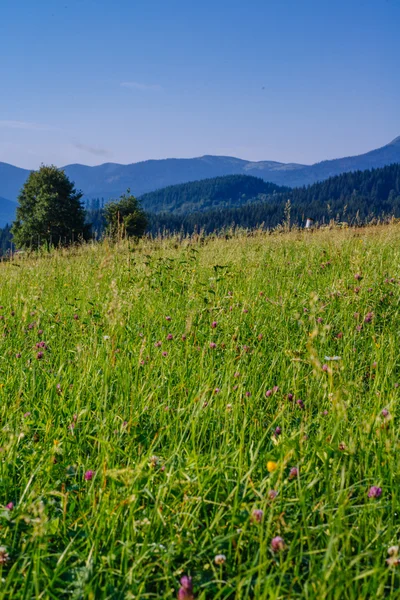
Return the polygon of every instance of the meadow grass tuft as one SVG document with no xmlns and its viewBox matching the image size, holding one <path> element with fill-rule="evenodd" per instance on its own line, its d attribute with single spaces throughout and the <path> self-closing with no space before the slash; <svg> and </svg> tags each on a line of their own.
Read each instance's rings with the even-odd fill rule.
<svg viewBox="0 0 400 600">
<path fill-rule="evenodd" d="M 230 239 L 170 239 L 113 245 L 107 242 L 13 260 L 0 265 L 0 559 L 1 599 L 145 599 L 149 598 L 244 599 L 347 599 L 400 597 L 400 562 L 397 558 L 400 533 L 399 471 L 400 295 L 400 226 L 280 234 L 237 235 Z"/>
</svg>

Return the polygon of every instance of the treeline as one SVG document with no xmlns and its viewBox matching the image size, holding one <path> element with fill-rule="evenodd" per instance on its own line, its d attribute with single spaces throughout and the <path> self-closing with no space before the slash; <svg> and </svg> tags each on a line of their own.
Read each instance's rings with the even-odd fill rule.
<svg viewBox="0 0 400 600">
<path fill-rule="evenodd" d="M 283 223 L 302 226 L 307 218 L 312 218 L 318 224 L 328 223 L 332 220 L 346 222 L 350 224 L 361 224 L 392 216 L 400 218 L 400 163 L 378 169 L 346 173 L 306 187 L 292 189 L 280 187 L 257 178 L 242 175 L 221 177 L 169 187 L 141 197 L 142 206 L 147 210 L 148 230 L 152 235 L 180 231 L 187 234 L 202 230 L 209 233 L 231 227 L 252 228 L 261 227 L 272 229 Z M 84 202 L 86 224 L 90 225 L 93 239 L 99 239 L 104 232 L 106 221 L 104 199 L 89 199 Z M 12 235 L 7 225 L 0 233 L 0 252 L 3 256 L 11 248 Z M 169 205 L 169 212 L 161 209 Z M 194 210 L 187 210 L 190 205 Z"/>
<path fill-rule="evenodd" d="M 363 224 L 377 218 L 384 218 L 388 216 L 400 217 L 400 165 L 396 164 L 379 169 L 347 173 L 307 187 L 293 189 L 270 197 L 265 201 L 255 201 L 239 207 L 217 209 L 208 211 L 179 215 L 164 213 L 150 215 L 150 233 L 157 234 L 166 231 L 181 231 L 188 234 L 201 230 L 209 233 L 233 226 L 247 228 L 263 227 L 274 228 L 285 221 L 295 225 L 304 225 L 306 218 L 313 218 L 318 225 L 332 220 Z"/>
<path fill-rule="evenodd" d="M 184 214 L 196 211 L 201 212 L 218 208 L 227 208 L 235 206 L 241 206 L 251 201 L 260 200 L 266 200 L 269 196 L 273 197 L 277 194 L 287 192 L 291 189 L 266 182 L 260 178 L 244 175 L 231 175 L 170 186 L 141 196 L 140 200 L 144 210 L 151 213 L 170 212 L 177 214 Z"/>
</svg>

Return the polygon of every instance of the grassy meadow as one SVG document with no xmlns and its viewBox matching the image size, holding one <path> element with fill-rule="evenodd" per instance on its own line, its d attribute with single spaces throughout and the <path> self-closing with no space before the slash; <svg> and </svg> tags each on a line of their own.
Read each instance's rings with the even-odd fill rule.
<svg viewBox="0 0 400 600">
<path fill-rule="evenodd" d="M 197 599 L 333 599 L 400 598 L 400 484 L 400 343 L 400 225 L 373 228 L 273 234 L 236 235 L 229 239 L 170 239 L 113 245 L 107 242 L 0 263 L 0 599 Z"/>
</svg>

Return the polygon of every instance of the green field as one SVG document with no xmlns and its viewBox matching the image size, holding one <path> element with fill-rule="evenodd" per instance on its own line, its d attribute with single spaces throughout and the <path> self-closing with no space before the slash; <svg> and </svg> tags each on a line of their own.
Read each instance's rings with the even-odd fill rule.
<svg viewBox="0 0 400 600">
<path fill-rule="evenodd" d="M 117 599 L 176 598 L 184 574 L 193 577 L 193 591 L 181 589 L 180 599 L 335 599 L 400 598 L 400 574 L 395 547 L 400 541 L 399 397 L 400 393 L 400 225 L 382 227 L 278 234 L 235 235 L 230 239 L 207 239 L 143 241 L 136 245 L 103 243 L 0 263 L 0 358 L 0 599 Z"/>
</svg>

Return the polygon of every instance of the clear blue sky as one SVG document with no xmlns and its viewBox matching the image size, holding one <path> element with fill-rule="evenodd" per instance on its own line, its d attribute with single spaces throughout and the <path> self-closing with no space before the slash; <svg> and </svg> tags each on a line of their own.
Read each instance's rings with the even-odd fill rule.
<svg viewBox="0 0 400 600">
<path fill-rule="evenodd" d="M 113 0 L 0 0 L 0 160 L 33 169 L 43 162 L 61 166 L 70 163 L 134 162 L 150 158 L 187 157 L 214 154 L 237 156 L 248 159 L 311 163 L 328 158 L 356 154 L 384 145 L 400 134 L 400 0 Z"/>
</svg>

